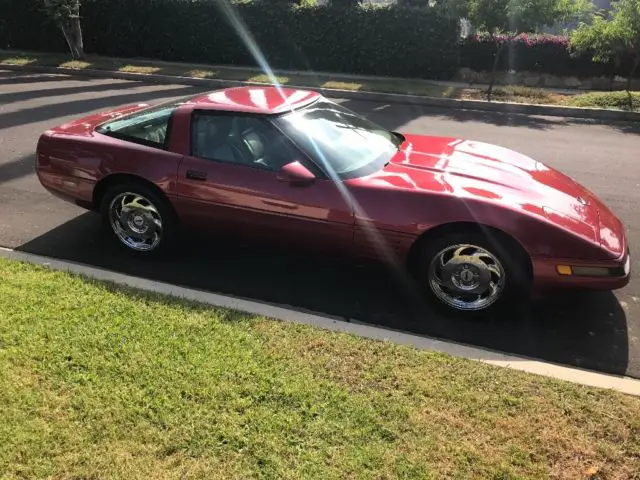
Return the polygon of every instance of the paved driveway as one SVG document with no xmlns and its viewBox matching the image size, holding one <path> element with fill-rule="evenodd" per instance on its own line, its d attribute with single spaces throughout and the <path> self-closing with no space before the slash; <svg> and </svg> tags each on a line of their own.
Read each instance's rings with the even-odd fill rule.
<svg viewBox="0 0 640 480">
<path fill-rule="evenodd" d="M 520 312 L 485 323 L 453 321 L 431 312 L 401 289 L 382 269 L 349 265 L 323 259 L 309 259 L 286 252 L 264 251 L 202 239 L 190 239 L 179 257 L 162 263 L 138 262 L 122 256 L 100 236 L 98 218 L 51 197 L 39 185 L 32 170 L 35 141 L 44 129 L 86 113 L 124 104 L 164 100 L 198 92 L 198 88 L 49 75 L 24 75 L 0 70 L 0 245 L 31 252 L 69 259 L 155 279 L 300 308 L 490 348 L 603 371 L 640 377 L 640 280 L 635 280 L 624 290 L 612 293 L 574 294 L 542 299 Z M 599 124 L 591 121 L 444 110 L 404 105 L 346 101 L 342 103 L 390 128 L 414 132 L 457 136 L 496 143 L 523 152 L 571 175 L 604 199 L 626 222 L 632 247 L 640 244 L 640 126 L 631 124 Z M 640 272 L 640 256 L 635 256 L 633 269 Z"/>
</svg>

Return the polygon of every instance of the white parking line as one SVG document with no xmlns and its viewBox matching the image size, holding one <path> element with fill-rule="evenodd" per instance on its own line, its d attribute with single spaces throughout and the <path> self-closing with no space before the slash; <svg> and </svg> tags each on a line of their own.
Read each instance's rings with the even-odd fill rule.
<svg viewBox="0 0 640 480">
<path fill-rule="evenodd" d="M 497 366 L 509 368 L 593 387 L 616 390 L 628 394 L 640 396 L 640 381 L 629 377 L 610 375 L 556 364 L 441 340 L 405 332 L 382 328 L 354 320 L 347 321 L 318 314 L 304 312 L 290 308 L 227 296 L 132 276 L 73 262 L 65 261 L 26 253 L 0 247 L 0 257 L 41 265 L 55 270 L 71 272 L 99 280 L 112 282 L 146 291 L 178 297 L 214 306 L 242 311 L 248 313 L 312 326 L 334 331 L 338 331 L 376 340 L 387 340 L 424 350 L 444 353 Z"/>
</svg>

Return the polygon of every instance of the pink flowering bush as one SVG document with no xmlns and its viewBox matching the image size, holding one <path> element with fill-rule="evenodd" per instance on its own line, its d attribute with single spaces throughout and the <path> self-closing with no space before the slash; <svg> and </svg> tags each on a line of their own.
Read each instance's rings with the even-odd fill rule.
<svg viewBox="0 0 640 480">
<path fill-rule="evenodd" d="M 479 33 L 468 37 L 461 42 L 461 67 L 470 68 L 477 71 L 490 71 L 492 67 L 497 43 L 509 49 L 503 53 L 498 67 L 500 71 L 512 70 L 545 73 L 561 76 L 569 76 L 588 77 L 614 74 L 614 66 L 610 63 L 599 63 L 593 62 L 590 53 L 572 55 L 569 37 L 546 34 L 500 34 L 493 39 L 489 34 Z M 629 71 L 623 67 L 621 71 Z"/>
</svg>

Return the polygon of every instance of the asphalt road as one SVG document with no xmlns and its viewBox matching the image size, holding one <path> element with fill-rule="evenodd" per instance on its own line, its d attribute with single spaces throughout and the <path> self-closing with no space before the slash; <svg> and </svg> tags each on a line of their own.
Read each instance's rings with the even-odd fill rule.
<svg viewBox="0 0 640 480">
<path fill-rule="evenodd" d="M 397 284 L 383 268 L 352 265 L 326 259 L 309 259 L 299 254 L 231 245 L 211 239 L 189 239 L 179 256 L 163 262 L 139 262 L 122 255 L 101 235 L 97 216 L 53 198 L 41 188 L 33 173 L 35 143 L 41 131 L 86 113 L 129 103 L 160 101 L 198 92 L 197 88 L 49 75 L 30 75 L 0 71 L 0 246 L 87 263 L 127 273 L 256 300 L 276 303 L 351 319 L 576 366 L 640 378 L 640 281 L 636 277 L 626 289 L 615 292 L 565 294 L 539 299 L 506 317 L 482 323 L 447 319 L 425 307 Z M 632 248 L 640 243 L 640 124 L 601 124 L 593 121 L 433 109 L 409 105 L 346 101 L 341 102 L 389 128 L 418 133 L 454 136 L 491 142 L 521 151 L 571 175 L 601 197 L 626 223 Z M 640 256 L 634 256 L 633 269 L 640 272 Z"/>
</svg>

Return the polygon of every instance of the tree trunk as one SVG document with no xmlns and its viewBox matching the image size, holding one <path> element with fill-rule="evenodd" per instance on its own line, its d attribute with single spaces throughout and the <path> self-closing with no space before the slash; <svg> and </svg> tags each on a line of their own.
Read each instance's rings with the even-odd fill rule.
<svg viewBox="0 0 640 480">
<path fill-rule="evenodd" d="M 633 112 L 633 97 L 631 93 L 631 89 L 634 76 L 637 70 L 638 66 L 640 66 L 640 54 L 636 54 L 636 55 L 632 69 L 627 80 L 626 90 L 627 92 L 629 104 L 629 110 Z"/>
<path fill-rule="evenodd" d="M 634 77 L 637 70 L 638 66 L 640 66 L 640 54 L 639 54 L 637 55 L 636 55 L 632 69 L 627 80 L 626 91 L 629 92 L 631 91 L 632 83 Z"/>
<path fill-rule="evenodd" d="M 622 60 L 619 55 L 615 55 L 613 60 L 614 66 L 613 70 L 611 74 L 610 83 L 610 91 L 614 91 L 614 85 L 615 77 L 616 77 L 619 72 L 620 74 L 621 68 Z"/>
<path fill-rule="evenodd" d="M 496 40 L 496 53 L 493 65 L 493 67 L 490 79 L 490 83 L 487 92 L 487 102 L 491 102 L 493 87 L 495 83 L 496 73 L 500 58 L 502 52 L 504 48 L 504 44 L 499 44 Z"/>
<path fill-rule="evenodd" d="M 82 60 L 84 57 L 84 50 L 80 20 L 79 16 L 74 16 L 74 17 L 61 21 L 59 25 L 66 40 L 70 50 L 73 60 Z"/>
<path fill-rule="evenodd" d="M 77 16 L 71 19 L 72 29 L 74 33 L 74 37 L 76 42 L 76 45 L 80 59 L 84 59 L 84 52 L 83 35 L 80 18 L 81 17 Z"/>
<path fill-rule="evenodd" d="M 76 58 L 73 46 L 73 42 L 71 38 L 67 29 L 62 22 L 61 23 L 60 21 L 59 26 L 64 36 L 70 51 L 72 58 L 74 59 Z"/>
</svg>

